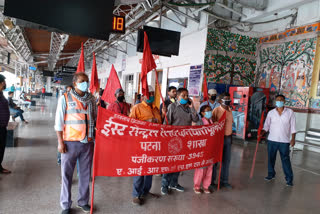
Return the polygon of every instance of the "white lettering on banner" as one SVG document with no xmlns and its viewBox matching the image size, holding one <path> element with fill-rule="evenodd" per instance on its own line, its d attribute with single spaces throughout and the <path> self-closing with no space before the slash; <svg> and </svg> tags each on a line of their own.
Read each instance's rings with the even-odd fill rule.
<svg viewBox="0 0 320 214">
<path fill-rule="evenodd" d="M 133 163 L 162 163 L 166 162 L 166 160 L 167 156 L 148 156 L 145 154 L 141 155 L 143 156 L 132 156 L 131 159 Z"/>
<path fill-rule="evenodd" d="M 183 165 L 178 165 L 178 169 L 179 171 L 183 171 L 185 168 L 185 166 Z"/>
<path fill-rule="evenodd" d="M 148 124 L 144 121 L 133 119 L 131 119 L 131 123 L 134 124 L 145 125 Z"/>
<path fill-rule="evenodd" d="M 159 167 L 152 167 L 154 168 L 150 167 L 149 166 L 148 171 L 147 173 L 150 174 L 158 173 L 159 171 Z"/>
<path fill-rule="evenodd" d="M 141 149 L 145 151 L 153 151 L 151 150 L 157 151 L 161 151 L 161 142 L 140 142 L 141 146 Z"/>
<path fill-rule="evenodd" d="M 213 164 L 213 159 L 210 159 L 206 161 L 206 164 Z"/>
<path fill-rule="evenodd" d="M 110 117 L 109 120 L 106 120 L 106 124 L 104 125 L 104 129 L 100 130 L 102 131 L 100 132 L 106 136 L 109 136 L 110 130 L 111 127 L 111 133 L 112 135 L 116 135 L 116 133 L 121 136 L 125 135 L 124 134 L 123 132 L 128 126 L 123 124 L 117 123 L 112 121 L 113 117 Z M 114 127 L 111 126 L 115 125 L 114 126 Z M 122 128 L 119 128 L 120 127 Z"/>
<path fill-rule="evenodd" d="M 188 169 L 192 168 L 193 164 L 192 163 L 190 164 L 186 164 L 186 169 Z"/>
<path fill-rule="evenodd" d="M 167 161 L 170 162 L 183 161 L 185 159 L 185 155 L 174 155 L 172 156 L 168 156 Z"/>
<path fill-rule="evenodd" d="M 194 167 L 200 167 L 200 162 L 196 162 L 195 164 L 194 162 Z"/>
<path fill-rule="evenodd" d="M 188 156 L 188 160 L 194 159 L 197 158 L 202 158 L 204 154 L 204 152 L 199 152 L 197 153 L 190 153 Z"/>
<path fill-rule="evenodd" d="M 121 115 L 117 114 L 114 114 L 114 118 L 116 118 L 127 122 L 131 122 L 130 121 L 131 118 Z"/>
<path fill-rule="evenodd" d="M 187 142 L 187 146 L 190 150 L 193 149 L 206 147 L 206 145 L 207 139 L 202 139 L 204 140 L 189 141 Z"/>
<path fill-rule="evenodd" d="M 161 167 L 161 173 L 164 173 L 169 172 L 169 167 Z"/>
<path fill-rule="evenodd" d="M 142 173 L 142 166 L 138 167 L 140 168 L 128 168 L 129 172 L 128 170 L 128 175 L 136 175 L 134 174 L 141 175 Z"/>
<path fill-rule="evenodd" d="M 146 129 L 133 126 L 130 126 L 131 130 L 129 131 L 129 135 L 132 136 L 133 136 L 134 133 L 134 136 L 139 136 L 140 134 L 143 138 L 147 139 L 150 135 L 150 137 L 158 137 L 158 132 L 160 131 L 156 130 Z"/>
<path fill-rule="evenodd" d="M 218 131 L 219 131 L 223 129 L 225 123 L 224 119 L 223 121 L 215 123 L 214 125 L 210 126 L 203 126 L 199 128 L 194 128 L 175 130 L 166 130 L 163 128 L 161 128 L 160 135 L 162 137 L 178 137 L 178 136 L 182 137 L 191 136 L 189 137 L 199 136 L 203 136 L 207 135 L 214 136 L 217 130 Z"/>
<path fill-rule="evenodd" d="M 120 169 L 116 169 L 117 173 L 117 175 L 122 175 L 123 168 L 122 170 L 122 168 Z"/>
</svg>

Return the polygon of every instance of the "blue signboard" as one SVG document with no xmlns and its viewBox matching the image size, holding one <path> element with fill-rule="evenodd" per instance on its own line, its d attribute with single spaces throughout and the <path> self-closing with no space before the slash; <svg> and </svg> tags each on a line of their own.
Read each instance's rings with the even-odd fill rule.
<svg viewBox="0 0 320 214">
<path fill-rule="evenodd" d="M 32 66 L 29 66 L 29 69 L 35 71 L 36 71 L 37 68 Z"/>
</svg>

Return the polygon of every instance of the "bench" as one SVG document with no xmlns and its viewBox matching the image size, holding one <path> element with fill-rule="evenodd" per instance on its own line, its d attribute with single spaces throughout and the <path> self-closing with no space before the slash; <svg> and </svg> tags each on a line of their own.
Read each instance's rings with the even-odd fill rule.
<svg viewBox="0 0 320 214">
<path fill-rule="evenodd" d="M 18 124 L 17 122 L 9 122 L 7 128 L 7 132 L 6 147 L 15 147 L 17 144 L 17 139 L 16 141 L 17 136 L 17 132 Z"/>
</svg>

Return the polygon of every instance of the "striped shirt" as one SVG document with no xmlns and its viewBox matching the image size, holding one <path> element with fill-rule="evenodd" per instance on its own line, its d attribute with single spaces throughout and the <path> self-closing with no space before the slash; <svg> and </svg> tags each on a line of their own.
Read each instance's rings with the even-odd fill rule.
<svg viewBox="0 0 320 214">
<path fill-rule="evenodd" d="M 1 128 L 6 127 L 7 127 L 10 116 L 10 114 L 8 102 L 6 98 L 4 96 L 2 90 L 0 93 L 0 126 Z"/>
</svg>

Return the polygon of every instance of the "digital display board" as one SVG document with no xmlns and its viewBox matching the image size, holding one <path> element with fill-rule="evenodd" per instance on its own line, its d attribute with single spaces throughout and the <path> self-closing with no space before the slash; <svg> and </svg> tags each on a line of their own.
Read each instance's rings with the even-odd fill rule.
<svg viewBox="0 0 320 214">
<path fill-rule="evenodd" d="M 112 24 L 112 33 L 117 33 L 124 34 L 125 32 L 125 16 L 115 16 L 114 14 Z"/>
</svg>

